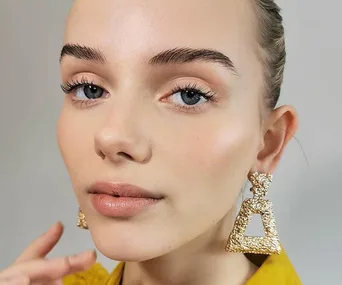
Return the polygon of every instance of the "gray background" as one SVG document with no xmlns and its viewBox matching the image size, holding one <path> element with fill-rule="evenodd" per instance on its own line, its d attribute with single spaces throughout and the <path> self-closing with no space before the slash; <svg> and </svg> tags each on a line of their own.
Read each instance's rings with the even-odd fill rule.
<svg viewBox="0 0 342 285">
<path fill-rule="evenodd" d="M 77 204 L 72 192 L 70 182 L 57 148 L 55 133 L 56 122 L 63 96 L 59 88 L 60 83 L 58 57 L 62 42 L 64 22 L 71 0 L 48 1 L 44 0 L 0 0 L 0 142 L 0 268 L 7 266 L 29 242 L 59 219 L 66 225 L 66 232 L 61 242 L 51 256 L 70 254 L 92 247 L 89 233 L 75 228 Z M 270 196 L 274 204 L 276 218 L 282 242 L 293 262 L 304 283 L 314 285 L 341 284 L 342 276 L 342 229 L 341 214 L 342 189 L 341 185 L 342 171 L 342 116 L 340 110 L 342 106 L 341 85 L 342 47 L 340 14 L 342 9 L 341 1 L 284 0 L 278 2 L 283 8 L 287 37 L 288 60 L 281 102 L 293 104 L 298 110 L 300 118 L 300 128 L 295 140 L 291 142 L 276 173 Z M 115 265 L 100 255 L 100 260 L 109 270 Z M 259 231 L 258 225 L 254 222 L 253 227 Z"/>
</svg>

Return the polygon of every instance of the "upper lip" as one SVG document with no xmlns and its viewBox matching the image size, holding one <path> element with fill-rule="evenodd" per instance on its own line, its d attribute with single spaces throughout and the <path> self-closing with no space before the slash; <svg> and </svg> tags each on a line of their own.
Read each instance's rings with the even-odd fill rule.
<svg viewBox="0 0 342 285">
<path fill-rule="evenodd" d="M 142 188 L 141 187 L 126 183 L 99 182 L 97 182 L 92 185 L 91 186 L 88 192 L 91 194 L 105 194 L 114 196 L 125 197 L 140 198 L 161 199 L 164 197 L 163 196 L 159 194 L 153 193 L 152 192 Z"/>
</svg>

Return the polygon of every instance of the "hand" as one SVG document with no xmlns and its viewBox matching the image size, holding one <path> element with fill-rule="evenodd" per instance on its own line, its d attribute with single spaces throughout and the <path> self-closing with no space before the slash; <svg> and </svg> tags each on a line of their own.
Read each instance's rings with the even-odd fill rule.
<svg viewBox="0 0 342 285">
<path fill-rule="evenodd" d="M 89 251 L 73 256 L 51 259 L 45 259 L 46 255 L 53 249 L 60 239 L 63 233 L 63 225 L 58 223 L 47 232 L 41 236 L 25 249 L 23 253 L 19 257 L 11 266 L 1 271 L 0 272 L 0 285 L 53 285 L 62 284 L 62 278 L 67 275 L 80 271 L 86 270 L 96 262 L 96 255 L 95 251 Z"/>
</svg>

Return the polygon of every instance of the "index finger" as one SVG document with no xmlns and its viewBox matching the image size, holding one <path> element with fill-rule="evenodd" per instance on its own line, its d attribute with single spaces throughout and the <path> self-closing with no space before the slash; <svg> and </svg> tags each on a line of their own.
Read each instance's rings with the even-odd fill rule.
<svg viewBox="0 0 342 285">
<path fill-rule="evenodd" d="M 41 258 L 45 257 L 53 248 L 58 242 L 60 239 L 63 233 L 64 228 L 62 224 L 59 222 L 38 238 L 29 245 L 16 260 L 14 264 L 21 262 L 34 259 Z"/>
<path fill-rule="evenodd" d="M 96 261 L 96 252 L 93 250 L 87 251 L 77 255 L 58 258 L 47 260 L 41 259 L 25 261 L 4 271 L 0 273 L 0 279 L 7 278 L 12 276 L 21 275 L 27 276 L 30 281 L 35 284 L 34 282 L 43 282 L 47 283 L 73 273 L 86 270 L 92 266 Z"/>
</svg>

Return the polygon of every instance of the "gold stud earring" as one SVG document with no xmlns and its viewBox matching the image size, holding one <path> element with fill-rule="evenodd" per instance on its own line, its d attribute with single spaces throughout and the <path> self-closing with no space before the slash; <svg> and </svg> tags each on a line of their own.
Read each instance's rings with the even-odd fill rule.
<svg viewBox="0 0 342 285">
<path fill-rule="evenodd" d="M 81 228 L 82 229 L 88 229 L 88 226 L 86 221 L 85 216 L 81 209 L 79 208 L 77 223 L 77 227 Z"/>
<path fill-rule="evenodd" d="M 253 198 L 249 198 L 243 201 L 240 211 L 236 219 L 231 233 L 226 246 L 226 251 L 233 252 L 261 254 L 271 255 L 272 254 L 280 254 L 281 250 L 281 247 L 274 217 L 272 203 L 268 200 L 262 199 L 267 193 L 269 187 L 272 181 L 272 175 L 267 173 L 262 173 L 254 172 L 248 177 L 252 185 L 251 191 L 253 194 Z M 265 233 L 265 237 L 257 237 L 245 236 L 244 234 L 253 214 L 260 214 Z"/>
</svg>

